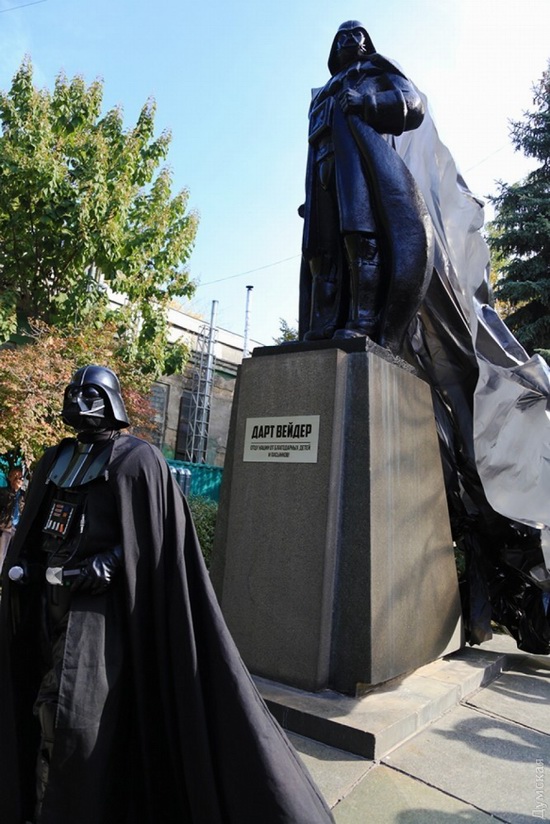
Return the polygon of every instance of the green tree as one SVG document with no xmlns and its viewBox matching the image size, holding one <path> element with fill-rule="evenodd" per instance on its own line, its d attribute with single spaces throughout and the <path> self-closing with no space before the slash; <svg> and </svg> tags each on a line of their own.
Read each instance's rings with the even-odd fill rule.
<svg viewBox="0 0 550 824">
<path fill-rule="evenodd" d="M 527 350 L 545 352 L 550 349 L 550 62 L 549 67 L 533 90 L 536 109 L 525 113 L 523 120 L 511 123 L 511 138 L 516 149 L 540 162 L 539 166 L 528 174 L 522 182 L 510 185 L 499 182 L 499 194 L 492 199 L 497 211 L 489 236 L 489 242 L 499 264 L 499 276 L 495 288 L 496 297 L 510 308 L 505 320 Z"/>
<path fill-rule="evenodd" d="M 508 261 L 501 252 L 497 249 L 495 241 L 499 234 L 494 223 L 487 223 L 485 229 L 484 236 L 489 246 L 490 254 L 490 264 L 489 281 L 493 296 L 495 309 L 502 318 L 507 318 L 512 311 L 511 305 L 500 298 L 495 296 L 494 292 L 497 284 L 503 275 L 504 268 Z"/>
<path fill-rule="evenodd" d="M 203 556 L 208 567 L 210 566 L 211 559 L 213 548 L 218 509 L 218 504 L 215 502 L 200 496 L 193 495 L 188 498 L 189 507 L 191 511 L 199 542 Z"/>
<path fill-rule="evenodd" d="M 281 344 L 298 340 L 298 329 L 291 327 L 285 319 L 280 318 L 280 335 L 274 339 L 275 344 L 281 345 Z"/>
<path fill-rule="evenodd" d="M 197 216 L 188 210 L 188 192 L 184 190 L 172 196 L 170 169 L 161 165 L 167 156 L 171 134 L 154 135 L 155 103 L 151 100 L 144 105 L 134 128 L 125 129 L 120 107 L 101 115 L 103 84 L 98 80 L 87 86 L 81 76 L 68 80 L 63 73 L 57 77 L 53 92 L 34 88 L 32 62 L 25 58 L 8 92 L 0 92 L 0 343 L 16 333 L 30 316 L 62 330 L 82 321 L 91 313 L 99 324 L 111 316 L 106 287 L 124 297 L 124 308 L 117 312 L 118 330 L 129 359 L 138 360 L 142 369 L 156 375 L 179 366 L 186 350 L 168 347 L 167 306 L 176 297 L 191 295 L 193 290 L 186 267 L 197 229 Z"/>
</svg>

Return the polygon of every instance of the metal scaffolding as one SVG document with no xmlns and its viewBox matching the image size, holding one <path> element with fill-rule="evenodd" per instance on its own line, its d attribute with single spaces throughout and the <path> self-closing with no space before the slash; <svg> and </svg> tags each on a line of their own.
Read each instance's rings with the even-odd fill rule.
<svg viewBox="0 0 550 824">
<path fill-rule="evenodd" d="M 215 369 L 215 347 L 217 330 L 215 325 L 218 301 L 213 301 L 210 324 L 206 324 L 200 328 L 198 336 L 196 349 L 193 357 L 194 365 L 192 380 L 189 426 L 186 450 L 186 460 L 195 463 L 207 463 L 207 456 L 208 434 Z"/>
</svg>

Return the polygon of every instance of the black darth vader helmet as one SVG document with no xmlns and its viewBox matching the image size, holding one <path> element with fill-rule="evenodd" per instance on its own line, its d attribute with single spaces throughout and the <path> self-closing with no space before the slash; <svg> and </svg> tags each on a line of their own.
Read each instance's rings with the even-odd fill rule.
<svg viewBox="0 0 550 824">
<path fill-rule="evenodd" d="M 339 49 L 339 42 L 343 34 L 352 32 L 356 30 L 360 30 L 365 38 L 364 46 L 365 54 L 372 54 L 376 51 L 371 39 L 365 27 L 358 20 L 350 20 L 341 24 L 334 38 L 329 56 L 328 63 L 329 70 L 332 75 L 336 74 L 340 68 L 337 56 Z"/>
<path fill-rule="evenodd" d="M 109 429 L 120 429 L 129 426 L 129 421 L 121 393 L 120 383 L 115 373 L 110 368 L 94 365 L 88 365 L 77 370 L 70 383 L 65 389 L 62 416 L 64 422 L 78 431 Z"/>
</svg>

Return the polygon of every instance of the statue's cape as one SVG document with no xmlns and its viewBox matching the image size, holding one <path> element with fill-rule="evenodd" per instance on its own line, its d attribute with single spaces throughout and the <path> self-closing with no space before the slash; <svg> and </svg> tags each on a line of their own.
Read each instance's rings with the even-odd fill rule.
<svg viewBox="0 0 550 824">
<path fill-rule="evenodd" d="M 399 352 L 406 330 L 407 320 L 423 300 L 432 274 L 433 262 L 433 237 L 430 218 L 417 184 L 406 165 L 385 139 L 356 116 L 350 116 L 340 129 L 335 130 L 335 148 L 348 131 L 355 141 L 361 154 L 361 161 L 367 180 L 376 218 L 378 236 L 386 266 L 388 289 L 384 314 L 381 320 L 380 343 L 395 352 Z M 335 121 L 339 115 L 344 122 L 344 116 L 336 108 Z"/>
</svg>

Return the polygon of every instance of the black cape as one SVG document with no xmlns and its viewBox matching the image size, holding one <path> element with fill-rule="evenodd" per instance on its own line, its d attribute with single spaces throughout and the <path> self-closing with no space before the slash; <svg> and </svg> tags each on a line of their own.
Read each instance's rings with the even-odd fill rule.
<svg viewBox="0 0 550 824">
<path fill-rule="evenodd" d="M 230 637 L 209 580 L 188 508 L 159 450 L 132 436 L 121 436 L 114 444 L 106 479 L 114 492 L 121 526 L 125 571 L 105 597 L 74 593 L 68 627 L 54 749 L 41 824 L 237 824 L 327 824 L 334 819 L 287 738 L 265 706 Z M 5 573 L 28 547 L 45 495 L 45 481 L 58 447 L 49 450 L 38 466 L 31 485 L 24 514 L 4 568 L 0 632 L 0 812 L 1 824 L 20 824 L 30 813 L 39 730 L 31 710 L 40 678 L 37 649 L 40 585 L 15 586 Z M 96 798 L 98 776 L 108 776 L 107 787 L 117 786 L 116 803 L 106 805 Z M 81 753 L 75 747 L 75 728 L 91 729 L 89 752 Z"/>
</svg>

